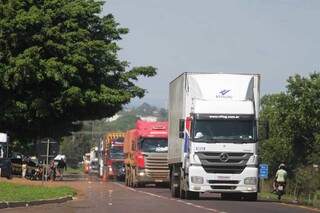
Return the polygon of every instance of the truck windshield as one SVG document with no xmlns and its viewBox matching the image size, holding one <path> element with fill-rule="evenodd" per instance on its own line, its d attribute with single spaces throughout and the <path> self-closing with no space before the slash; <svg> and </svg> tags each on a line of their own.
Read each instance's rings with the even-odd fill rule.
<svg viewBox="0 0 320 213">
<path fill-rule="evenodd" d="M 222 139 L 224 143 L 226 139 L 231 142 L 255 142 L 256 138 L 256 132 L 255 124 L 254 120 L 237 120 L 232 119 L 228 120 L 196 120 L 194 127 L 193 134 L 193 141 L 198 142 L 216 142 Z"/>
<path fill-rule="evenodd" d="M 140 143 L 140 145 L 141 151 L 146 152 L 147 152 L 166 153 L 168 150 L 168 143 L 167 139 L 161 138 L 144 138 Z"/>
<path fill-rule="evenodd" d="M 113 146 L 112 148 L 111 146 L 110 153 L 110 158 L 113 159 L 122 159 L 124 158 L 123 147 L 121 146 Z"/>
</svg>

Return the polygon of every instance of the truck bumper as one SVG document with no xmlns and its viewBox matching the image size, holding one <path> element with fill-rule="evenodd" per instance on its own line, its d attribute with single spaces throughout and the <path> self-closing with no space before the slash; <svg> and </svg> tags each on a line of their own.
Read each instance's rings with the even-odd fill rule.
<svg viewBox="0 0 320 213">
<path fill-rule="evenodd" d="M 226 174 L 212 173 L 208 173 L 204 170 L 202 166 L 189 166 L 189 191 L 205 192 L 228 193 L 254 193 L 258 192 L 258 168 L 254 167 L 247 167 L 239 174 Z M 203 183 L 195 183 L 191 181 L 193 177 L 203 177 Z M 193 178 L 194 180 L 199 178 Z"/>
<path fill-rule="evenodd" d="M 165 177 L 161 176 L 157 176 L 152 174 L 153 173 L 147 172 L 147 170 L 142 169 L 138 171 L 137 175 L 137 179 L 139 183 L 147 184 L 150 183 L 169 183 L 169 170 L 168 173 Z"/>
</svg>

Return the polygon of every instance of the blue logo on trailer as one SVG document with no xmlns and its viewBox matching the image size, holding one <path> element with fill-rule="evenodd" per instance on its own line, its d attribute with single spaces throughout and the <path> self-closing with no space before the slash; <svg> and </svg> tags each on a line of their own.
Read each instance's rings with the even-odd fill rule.
<svg viewBox="0 0 320 213">
<path fill-rule="evenodd" d="M 268 177 L 268 165 L 266 164 L 260 164 L 259 167 L 259 177 L 262 179 L 267 179 Z"/>
<path fill-rule="evenodd" d="M 219 93 L 224 96 L 225 95 L 232 90 L 227 90 L 225 89 L 219 92 Z"/>
</svg>

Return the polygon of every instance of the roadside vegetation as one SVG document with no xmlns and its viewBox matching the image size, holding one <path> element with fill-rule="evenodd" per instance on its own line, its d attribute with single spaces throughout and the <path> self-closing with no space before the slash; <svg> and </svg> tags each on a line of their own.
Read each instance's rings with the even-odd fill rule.
<svg viewBox="0 0 320 213">
<path fill-rule="evenodd" d="M 28 201 L 32 201 L 46 199 L 51 199 L 69 196 L 73 196 L 76 194 L 75 190 L 69 187 L 64 186 L 54 187 L 38 186 L 26 185 L 22 185 L 13 183 L 5 182 L 0 182 L 0 202 L 5 202 Z"/>
<path fill-rule="evenodd" d="M 38 139 L 48 137 L 58 140 L 82 128 L 79 121 L 90 120 L 98 120 L 106 117 L 110 117 L 122 109 L 123 105 L 129 103 L 132 98 L 142 98 L 147 91 L 135 83 L 141 77 L 151 77 L 156 75 L 156 68 L 150 66 L 130 67 L 128 61 L 122 60 L 118 57 L 119 46 L 118 42 L 128 33 L 128 29 L 120 25 L 112 14 L 101 15 L 104 1 L 70 0 L 60 0 L 58 1 L 0 1 L 0 73 L 0 97 L 1 101 L 0 120 L 0 132 L 8 132 L 11 140 L 10 146 L 17 151 L 24 148 L 32 152 L 32 147 L 27 146 Z"/>
<path fill-rule="evenodd" d="M 129 107 L 117 113 L 118 117 L 117 119 L 111 121 L 106 119 L 106 118 L 98 120 L 90 121 L 86 121 L 82 122 L 82 128 L 71 136 L 64 137 L 61 143 L 60 148 L 61 152 L 68 157 L 68 167 L 77 167 L 78 162 L 82 161 L 82 156 L 98 143 L 103 136 L 105 134 L 110 131 L 126 131 L 133 128 L 137 119 L 140 117 L 145 117 L 150 116 L 157 117 L 157 120 L 162 121 L 167 120 L 167 110 L 163 108 L 159 108 L 151 105 L 147 103 L 143 103 L 143 104 L 137 107 Z"/>
<path fill-rule="evenodd" d="M 304 203 L 314 204 L 320 206 L 320 118 L 320 73 L 315 72 L 306 77 L 298 75 L 292 76 L 288 79 L 287 91 L 277 94 L 267 95 L 262 98 L 260 118 L 261 123 L 269 122 L 269 139 L 260 142 L 260 146 L 261 162 L 269 165 L 270 172 L 269 176 L 272 180 L 280 163 L 285 163 L 287 167 L 286 169 L 289 175 L 288 183 L 286 188 L 286 192 L 295 199 Z M 271 191 L 271 180 L 266 191 Z M 263 132 L 264 128 L 261 129 L 262 135 L 267 133 Z"/>
</svg>

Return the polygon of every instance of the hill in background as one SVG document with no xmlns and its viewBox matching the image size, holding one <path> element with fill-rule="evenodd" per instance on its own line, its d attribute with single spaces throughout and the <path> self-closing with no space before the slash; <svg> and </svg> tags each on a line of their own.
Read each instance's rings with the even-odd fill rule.
<svg viewBox="0 0 320 213">
<path fill-rule="evenodd" d="M 134 128 L 136 120 L 140 119 L 150 121 L 166 121 L 168 117 L 167 109 L 162 108 L 158 108 L 147 103 L 144 103 L 138 107 L 124 107 L 124 109 L 111 118 L 106 118 L 99 120 L 90 121 L 86 121 L 82 122 L 82 129 L 78 132 L 74 132 L 71 136 L 65 137 L 61 143 L 60 147 L 61 153 L 65 154 L 68 159 L 68 163 L 75 164 L 82 161 L 82 157 L 84 153 L 89 152 L 90 148 L 98 144 L 102 138 L 104 134 L 108 132 L 115 131 L 126 131 L 130 129 Z"/>
</svg>

